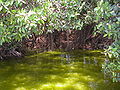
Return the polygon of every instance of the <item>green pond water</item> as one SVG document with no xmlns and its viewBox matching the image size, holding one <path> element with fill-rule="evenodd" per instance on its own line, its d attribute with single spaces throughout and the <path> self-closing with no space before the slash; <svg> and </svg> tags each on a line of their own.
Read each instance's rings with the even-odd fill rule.
<svg viewBox="0 0 120 90">
<path fill-rule="evenodd" d="M 102 64 L 106 63 L 105 62 L 105 56 L 99 52 L 102 52 L 100 51 L 80 51 L 64 52 L 54 51 L 50 51 L 48 52 L 40 53 L 32 55 L 30 55 L 20 59 L 12 59 L 8 60 L 0 61 L 0 90 L 120 90 L 120 83 L 118 82 L 114 82 L 113 84 L 112 80 L 105 76 L 103 72 L 101 71 L 102 69 Z"/>
</svg>

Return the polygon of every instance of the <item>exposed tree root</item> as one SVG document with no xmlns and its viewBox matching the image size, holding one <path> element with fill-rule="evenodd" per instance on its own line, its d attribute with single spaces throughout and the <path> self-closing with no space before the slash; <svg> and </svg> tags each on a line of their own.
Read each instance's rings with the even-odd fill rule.
<svg viewBox="0 0 120 90">
<path fill-rule="evenodd" d="M 69 35 L 67 31 L 54 31 L 53 33 L 43 34 L 35 37 L 37 38 L 33 41 L 35 42 L 31 41 L 33 42 L 25 42 L 26 46 L 31 49 L 40 49 L 44 51 L 45 50 L 49 50 L 62 49 L 67 50 L 82 49 L 94 50 L 95 49 L 104 49 L 108 47 L 113 41 L 112 39 L 108 39 L 107 37 L 103 37 L 103 35 L 102 34 L 98 34 L 94 36 L 92 32 L 92 31 L 83 30 L 79 31 L 75 31 L 71 30 L 69 31 Z"/>
<path fill-rule="evenodd" d="M 23 42 L 17 42 L 18 44 L 19 45 L 14 47 L 14 43 L 16 46 L 16 42 L 8 43 L 7 43 L 0 47 L 0 59 L 2 59 L 8 57 L 14 56 L 15 57 L 19 57 L 23 56 L 23 54 L 26 48 L 34 50 L 35 49 L 40 49 L 42 51 L 46 51 L 58 49 L 62 49 L 68 51 L 70 50 L 81 49 L 93 50 L 96 49 L 102 49 L 106 48 L 110 45 L 111 45 L 114 40 L 110 39 L 106 38 L 108 37 L 103 37 L 103 35 L 101 34 L 93 35 L 93 26 L 95 25 L 87 25 L 89 26 L 85 26 L 83 30 L 74 30 L 60 31 L 54 30 L 54 32 L 52 33 L 44 33 L 40 35 L 37 35 L 33 34 L 31 35 L 33 36 L 28 39 L 23 39 Z M 11 47 L 13 48 L 8 48 Z M 23 47 L 24 46 L 26 47 Z"/>
</svg>

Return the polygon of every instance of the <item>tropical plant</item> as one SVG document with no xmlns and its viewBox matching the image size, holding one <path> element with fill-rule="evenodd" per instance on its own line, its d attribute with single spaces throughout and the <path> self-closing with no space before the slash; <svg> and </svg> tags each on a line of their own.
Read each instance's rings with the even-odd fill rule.
<svg viewBox="0 0 120 90">
<path fill-rule="evenodd" d="M 110 57 L 114 56 L 115 57 L 119 57 L 120 55 L 120 27 L 119 29 L 120 21 L 120 14 L 119 10 L 120 12 L 120 6 L 119 8 L 118 2 L 112 3 L 112 4 L 108 1 L 110 0 L 106 1 L 102 0 L 101 1 L 97 3 L 97 7 L 95 8 L 94 9 L 95 14 L 96 12 L 95 19 L 97 23 L 97 31 L 95 32 L 103 33 L 105 38 L 106 36 L 113 39 L 114 41 L 112 45 L 106 50 L 106 54 L 110 55 L 108 56 Z"/>
<path fill-rule="evenodd" d="M 7 43 L 18 41 L 16 42 L 21 41 L 24 37 L 26 38 L 32 36 L 30 35 L 34 33 L 36 34 L 40 34 L 44 32 L 46 33 L 50 32 L 54 32 L 54 30 L 81 30 L 84 26 L 92 23 L 96 23 L 96 27 L 94 33 L 103 33 L 105 37 L 107 37 L 106 36 L 115 40 L 112 45 L 106 51 L 106 55 L 107 53 L 110 57 L 114 56 L 115 57 L 119 57 L 120 51 L 120 39 L 119 24 L 120 19 L 119 14 L 120 16 L 119 10 L 120 12 L 119 0 L 89 0 L 91 1 L 85 0 L 0 0 L 0 45 L 4 45 L 2 44 Z"/>
</svg>

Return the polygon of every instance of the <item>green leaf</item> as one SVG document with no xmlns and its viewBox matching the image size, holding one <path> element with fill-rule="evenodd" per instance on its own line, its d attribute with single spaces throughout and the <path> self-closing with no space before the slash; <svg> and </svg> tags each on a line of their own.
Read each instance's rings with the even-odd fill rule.
<svg viewBox="0 0 120 90">
<path fill-rule="evenodd" d="M 108 29 L 112 30 L 110 29 L 112 29 L 112 25 L 108 24 Z"/>
<path fill-rule="evenodd" d="M 2 10 L 3 6 L 0 6 L 0 12 Z"/>
<path fill-rule="evenodd" d="M 103 37 L 107 37 L 109 35 L 105 34 L 104 35 Z"/>
<path fill-rule="evenodd" d="M 0 0 L 0 5 L 2 2 L 2 0 Z"/>
<path fill-rule="evenodd" d="M 113 50 L 114 52 L 117 51 L 117 48 L 112 48 L 112 52 Z"/>
<path fill-rule="evenodd" d="M 43 21 L 42 19 L 37 22 L 40 24 L 45 24 L 44 19 Z"/>
</svg>

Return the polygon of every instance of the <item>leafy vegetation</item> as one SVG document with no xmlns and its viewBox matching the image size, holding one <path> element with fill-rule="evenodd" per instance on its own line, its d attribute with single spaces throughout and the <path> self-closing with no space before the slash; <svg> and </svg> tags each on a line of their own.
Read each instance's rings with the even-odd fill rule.
<svg viewBox="0 0 120 90">
<path fill-rule="evenodd" d="M 109 75 L 113 78 L 113 82 L 117 82 L 119 81 L 120 65 L 120 58 L 119 60 L 120 56 L 120 27 L 119 29 L 120 21 L 120 8 L 119 4 L 117 0 L 112 2 L 111 2 L 108 0 L 108 2 L 104 2 L 104 0 L 100 0 L 102 1 L 98 2 L 97 6 L 94 10 L 96 13 L 96 19 L 98 23 L 96 26 L 97 32 L 104 33 L 104 37 L 106 37 L 106 36 L 113 39 L 114 41 L 110 47 L 109 45 L 109 48 L 105 50 L 105 54 L 109 56 L 110 58 L 114 57 L 116 57 L 112 59 L 114 60 L 112 61 L 108 61 L 104 63 L 102 67 L 104 72 L 107 76 Z M 114 59 L 117 58 L 119 59 L 116 60 Z"/>
<path fill-rule="evenodd" d="M 113 59 L 112 61 L 106 60 L 104 64 L 102 64 L 102 70 L 104 73 L 106 77 L 108 77 L 112 78 L 113 82 L 119 82 L 120 78 L 119 80 L 120 74 L 120 62 L 117 58 L 117 60 Z"/>
<path fill-rule="evenodd" d="M 35 33 L 36 34 L 49 33 L 47 32 L 51 33 L 55 31 L 53 30 L 80 30 L 84 27 L 82 26 L 88 25 L 92 23 L 95 23 L 95 27 L 94 34 L 99 33 L 103 33 L 104 37 L 108 37 L 113 39 L 114 41 L 112 44 L 105 52 L 109 57 L 114 57 L 119 58 L 120 56 L 120 27 L 119 29 L 120 21 L 120 9 L 119 0 L 70 0 L 0 0 L 0 45 L 4 45 L 5 43 L 9 43 L 13 42 L 15 43 L 11 45 L 16 45 L 16 42 L 22 41 L 23 38 L 27 38 L 31 36 L 31 34 Z"/>
<path fill-rule="evenodd" d="M 109 57 L 114 57 L 112 56 L 117 57 L 119 57 L 120 55 L 120 27 L 119 29 L 120 21 L 120 15 L 119 10 L 120 12 L 120 6 L 119 8 L 117 1 L 116 3 L 112 3 L 112 4 L 109 2 L 105 2 L 102 0 L 99 2 L 98 3 L 96 8 L 94 8 L 95 14 L 96 12 L 96 17 L 95 17 L 97 22 L 98 22 L 97 26 L 96 29 L 97 27 L 97 32 L 104 33 L 104 37 L 108 36 L 108 37 L 113 39 L 114 40 L 115 40 L 112 45 L 112 46 L 109 47 L 106 51 L 107 54 L 108 52 Z"/>
<path fill-rule="evenodd" d="M 19 41 L 21 41 L 23 37 L 29 37 L 32 33 L 39 34 L 43 33 L 44 32 L 54 32 L 54 30 L 81 30 L 81 29 L 84 25 L 92 23 L 96 23 L 97 24 L 95 29 L 96 29 L 94 33 L 104 33 L 105 38 L 107 36 L 115 40 L 115 41 L 112 46 L 111 45 L 107 51 L 106 49 L 107 54 L 109 50 L 109 56 L 119 57 L 120 47 L 120 39 L 119 24 L 120 19 L 119 14 L 120 16 L 119 10 L 120 12 L 118 1 L 114 0 L 113 1 L 109 0 L 99 0 L 98 2 L 95 0 L 88 1 L 86 0 L 80 0 L 82 1 L 76 0 L 59 0 L 61 1 L 53 0 L 27 0 L 28 1 L 22 0 L 0 0 L 0 26 L 0 45 L 1 45 L 6 42 Z"/>
</svg>

